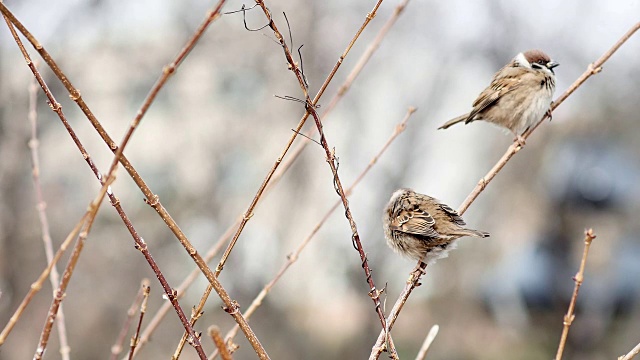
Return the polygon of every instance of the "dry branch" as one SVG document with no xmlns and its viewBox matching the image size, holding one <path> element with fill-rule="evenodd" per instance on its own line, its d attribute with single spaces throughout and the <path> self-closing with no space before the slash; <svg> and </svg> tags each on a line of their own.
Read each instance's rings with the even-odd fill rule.
<svg viewBox="0 0 640 360">
<path fill-rule="evenodd" d="M 602 66 L 640 27 L 640 21 L 630 28 L 612 47 L 593 63 L 589 65 L 586 71 L 561 95 L 556 99 L 552 105 L 552 110 L 556 108 L 563 102 L 579 87 L 590 77 L 602 71 Z M 506 164 L 522 147 L 516 141 L 509 147 L 503 156 L 494 166 L 478 183 L 458 209 L 458 212 L 462 215 L 475 200 L 488 184 Z M 423 262 L 417 265 L 417 271 L 412 272 L 406 285 L 393 307 L 392 312 L 388 315 L 389 332 L 395 322 L 401 309 L 413 290 L 417 286 L 426 266 Z M 376 342 L 372 348 L 370 359 L 377 359 L 385 349 L 383 345 L 385 337 L 384 332 L 381 332 Z M 526 140 L 549 115 L 547 113 L 536 125 L 523 135 Z"/>
<path fill-rule="evenodd" d="M 282 48 L 290 69 L 296 77 L 304 96 L 306 110 L 314 119 L 320 138 L 320 142 L 325 152 L 327 162 L 328 162 L 333 175 L 334 188 L 341 198 L 345 211 L 345 215 L 350 225 L 352 232 L 352 242 L 359 254 L 365 274 L 367 282 L 370 288 L 369 295 L 374 303 L 376 311 L 380 319 L 383 333 L 387 331 L 386 321 L 382 309 L 380 298 L 380 292 L 376 287 L 372 277 L 367 258 L 362 246 L 356 224 L 352 216 L 350 208 L 340 179 L 338 173 L 338 165 L 335 154 L 335 149 L 332 150 L 329 146 L 324 133 L 322 123 L 317 113 L 315 106 L 309 96 L 303 73 L 294 60 L 292 55 L 282 35 L 274 22 L 270 12 L 263 1 L 256 0 L 256 3 L 263 11 L 268 20 L 268 24 Z M 379 0 L 376 5 L 373 12 L 369 13 L 367 17 L 372 19 L 375 15 L 375 11 L 383 0 Z M 392 356 L 397 356 L 393 347 L 390 350 Z"/>
<path fill-rule="evenodd" d="M 640 343 L 639 343 L 628 353 L 626 355 L 622 356 L 619 357 L 618 360 L 629 360 L 633 359 L 636 355 L 640 354 Z"/>
<path fill-rule="evenodd" d="M 32 175 L 37 204 L 36 207 L 38 214 L 42 232 L 42 238 L 45 250 L 46 259 L 48 265 L 53 259 L 54 253 L 48 220 L 45 209 L 47 205 L 44 198 L 40 181 L 39 142 L 37 135 L 37 96 L 38 86 L 35 78 L 32 78 L 29 88 L 29 114 L 28 116 L 31 127 L 31 138 L 28 144 L 31 151 L 32 167 Z M 70 348 L 68 344 L 67 334 L 63 309 L 61 306 L 58 312 L 58 320 L 56 325 L 58 330 L 58 335 L 60 343 L 60 352 L 62 360 L 69 360 Z M 49 277 L 52 287 L 55 288 L 59 282 L 59 274 L 55 265 L 51 269 Z"/>
<path fill-rule="evenodd" d="M 393 13 L 361 56 L 354 67 L 329 103 L 325 108 L 321 118 L 324 122 L 326 118 L 348 91 L 355 80 L 378 48 L 386 35 L 405 8 L 409 0 L 405 0 L 395 8 Z M 275 163 L 280 165 L 272 176 L 268 175 L 270 179 L 262 195 L 266 194 L 273 188 L 292 165 L 309 143 L 315 129 L 311 129 L 300 139 L 297 147 L 288 153 L 288 157 L 280 164 L 280 156 Z M 234 229 L 238 229 L 245 216 L 246 211 L 234 222 L 208 251 L 204 258 L 207 263 L 219 252 L 222 247 L 231 237 Z M 137 351 L 148 342 L 149 338 L 171 307 L 165 303 L 156 313 L 143 333 Z M 347 48 L 340 57 L 333 70 L 325 80 L 321 89 L 312 102 L 317 103 L 325 89 L 336 73 L 338 68 L 348 53 L 355 41 L 353 39 Z M 198 274 L 197 268 L 186 277 L 178 288 L 179 297 L 194 282 Z M 194 314 L 200 313 L 212 289 L 209 285 L 195 309 Z M 310 114 L 306 113 L 300 121 L 305 121 Z M 362 31 L 362 26 L 356 35 L 357 37 Z M 365 21 L 367 24 L 370 20 L 368 16 Z"/>
<path fill-rule="evenodd" d="M 298 259 L 301 253 L 333 213 L 341 205 L 341 200 L 337 200 L 334 204 L 325 214 L 313 228 L 310 233 L 291 254 L 287 255 L 286 261 L 278 272 L 270 282 L 266 284 L 247 309 L 245 315 L 248 320 L 261 304 L 272 289 L 285 273 Z M 408 110 L 402 121 L 396 126 L 392 134 L 379 151 L 371 160 L 345 192 L 349 197 L 355 188 L 368 173 L 392 143 L 406 128 L 409 119 L 416 109 L 411 106 Z M 226 341 L 232 341 L 235 337 L 239 328 L 235 325 L 225 336 Z M 209 358 L 215 358 L 218 352 L 214 352 Z"/>
<path fill-rule="evenodd" d="M 121 145 L 116 152 L 108 174 L 105 179 L 95 165 L 92 159 L 67 121 L 60 105 L 56 100 L 33 63 L 16 32 L 11 22 L 5 17 L 7 24 L 29 68 L 43 90 L 49 101 L 50 108 L 57 114 L 87 163 L 104 188 L 108 179 L 115 179 L 115 171 L 118 163 L 117 159 L 125 147 Z M 145 242 L 138 234 L 122 209 L 119 201 L 110 190 L 106 192 L 117 211 L 136 242 L 136 248 L 141 251 L 152 268 L 186 329 L 190 330 L 190 334 L 195 338 L 195 333 L 188 322 L 174 295 L 174 291 L 169 285 L 148 250 Z M 51 307 L 49 315 L 41 336 L 41 340 L 34 358 L 40 358 L 44 352 L 52 325 L 55 320 L 57 311 L 64 296 L 64 291 L 69 281 L 89 230 L 93 222 L 93 218 L 89 217 L 85 228 L 77 242 L 57 292 L 54 296 L 54 301 Z M 199 340 L 195 339 L 194 344 L 201 358 L 206 357 L 202 348 L 198 348 Z M 125 146 L 135 127 L 131 127 L 125 136 Z M 105 198 L 100 197 L 100 202 Z M 100 203 L 95 206 L 100 207 Z"/>
<path fill-rule="evenodd" d="M 563 329 L 555 360 L 561 360 L 565 346 L 570 326 L 575 318 L 575 306 L 577 299 L 578 293 L 584 279 L 584 271 L 589 250 L 592 242 L 596 237 L 591 228 L 585 231 L 584 245 L 585 244 L 579 270 L 574 278 L 575 284 L 574 289 L 567 313 L 564 317 L 563 324 Z"/>
<path fill-rule="evenodd" d="M 134 316 L 142 301 L 144 297 L 145 289 L 149 287 L 149 280 L 145 278 L 142 281 L 141 287 L 136 296 L 134 300 L 128 310 L 126 319 L 118 336 L 114 344 L 111 348 L 111 353 L 110 360 L 116 360 L 118 355 L 120 354 L 123 348 L 123 344 L 132 322 Z"/>
<path fill-rule="evenodd" d="M 439 327 L 437 324 L 432 326 L 425 339 L 416 357 L 416 360 L 424 360 L 431 345 L 435 339 L 439 331 Z"/>
<path fill-rule="evenodd" d="M 37 41 L 4 5 L 0 2 L 0 10 L 29 40 L 69 91 L 73 100 L 78 104 L 111 149 L 115 152 L 114 160 L 111 164 L 109 174 L 111 174 L 119 162 L 128 170 L 147 198 L 147 202 L 158 212 L 170 228 L 212 285 L 225 304 L 227 310 L 240 325 L 249 341 L 261 358 L 268 358 L 261 344 L 238 310 L 237 303 L 230 298 L 209 267 L 159 202 L 158 197 L 151 192 L 128 161 L 121 155 L 123 151 L 146 111 L 161 88 L 194 46 L 209 24 L 219 16 L 219 10 L 225 2 L 221 0 L 209 14 L 207 18 L 171 64 L 164 68 L 162 75 L 151 90 L 138 113 L 132 122 L 120 145 L 116 146 L 82 100 L 78 91 L 74 88 L 49 55 Z M 179 315 L 201 358 L 205 356 L 201 348 L 200 343 L 180 309 Z M 144 254 L 150 265 L 153 261 L 142 238 L 135 236 L 131 223 L 124 222 L 136 240 L 137 248 Z M 175 307 L 179 307 L 173 290 L 163 283 L 163 288 Z M 117 211 L 124 220 L 123 212 Z M 155 271 L 160 271 L 152 265 Z"/>
<path fill-rule="evenodd" d="M 129 356 L 129 360 L 133 360 L 133 355 L 138 342 L 140 332 L 143 319 L 146 312 L 148 297 L 149 299 L 150 288 L 148 284 L 143 284 L 143 299 L 140 306 L 140 311 L 139 318 L 135 333 L 131 339 Z"/>
</svg>

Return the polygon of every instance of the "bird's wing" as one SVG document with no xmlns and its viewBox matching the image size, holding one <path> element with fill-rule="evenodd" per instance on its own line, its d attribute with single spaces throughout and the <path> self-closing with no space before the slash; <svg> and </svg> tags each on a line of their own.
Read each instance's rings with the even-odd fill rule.
<svg viewBox="0 0 640 360">
<path fill-rule="evenodd" d="M 497 73 L 501 75 L 493 78 L 491 84 L 484 90 L 480 94 L 473 104 L 473 108 L 467 118 L 466 123 L 471 121 L 480 113 L 497 102 L 502 97 L 506 94 L 517 89 L 521 84 L 521 77 L 523 69 L 507 67 Z"/>
<path fill-rule="evenodd" d="M 466 224 L 462 217 L 458 214 L 459 213 L 447 205 L 440 202 L 439 206 L 450 218 L 453 222 L 460 226 L 465 226 Z"/>
<path fill-rule="evenodd" d="M 396 230 L 411 234 L 427 237 L 439 237 L 440 235 L 434 230 L 435 221 L 431 215 L 425 210 L 417 208 L 411 209 L 403 209 L 393 221 L 392 228 Z"/>
</svg>

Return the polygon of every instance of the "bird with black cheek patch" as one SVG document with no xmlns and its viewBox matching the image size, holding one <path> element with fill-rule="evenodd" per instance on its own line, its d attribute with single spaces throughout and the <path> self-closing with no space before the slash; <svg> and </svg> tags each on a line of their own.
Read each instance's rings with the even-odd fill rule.
<svg viewBox="0 0 640 360">
<path fill-rule="evenodd" d="M 455 248 L 455 242 L 458 238 L 466 236 L 486 238 L 491 235 L 486 232 L 465 228 L 466 223 L 455 210 L 436 199 L 427 195 L 417 193 L 410 189 L 404 188 L 395 191 L 391 197 L 384 211 L 383 218 L 383 228 L 388 245 L 397 252 L 413 259 L 429 264 L 440 258 L 446 257 L 449 250 Z"/>
<path fill-rule="evenodd" d="M 554 69 L 560 64 L 550 59 L 548 55 L 539 50 L 529 50 L 514 57 L 512 61 L 497 72 L 494 76 L 489 87 L 482 91 L 473 104 L 472 110 L 468 113 L 455 118 L 442 125 L 438 129 L 445 129 L 455 124 L 462 122 L 466 124 L 478 120 L 487 121 L 510 130 L 515 135 L 519 145 L 524 145 L 525 141 L 522 135 L 532 126 L 538 122 L 545 113 L 549 113 L 556 85 Z"/>
</svg>

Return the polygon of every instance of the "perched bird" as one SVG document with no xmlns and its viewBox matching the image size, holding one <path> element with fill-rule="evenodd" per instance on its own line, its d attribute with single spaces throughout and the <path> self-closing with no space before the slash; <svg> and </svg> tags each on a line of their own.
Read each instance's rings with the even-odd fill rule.
<svg viewBox="0 0 640 360">
<path fill-rule="evenodd" d="M 543 117 L 544 113 L 549 113 L 556 84 L 554 69 L 560 64 L 550 59 L 548 55 L 539 50 L 529 50 L 514 57 L 512 61 L 497 72 L 494 76 L 489 87 L 482 91 L 473 104 L 473 109 L 468 113 L 455 118 L 442 125 L 438 129 L 445 129 L 459 122 L 469 123 L 478 120 L 484 120 L 508 129 L 516 136 L 516 140 L 523 146 L 524 142 L 522 134 Z"/>
<path fill-rule="evenodd" d="M 465 228 L 465 223 L 456 211 L 432 197 L 415 192 L 410 189 L 404 188 L 395 191 L 385 209 L 383 216 L 383 225 L 386 239 L 389 246 L 397 252 L 416 260 L 421 260 L 427 264 L 434 263 L 437 259 L 446 257 L 448 251 L 454 248 L 454 240 L 464 236 L 480 237 L 484 238 L 489 237 L 490 233 Z"/>
</svg>

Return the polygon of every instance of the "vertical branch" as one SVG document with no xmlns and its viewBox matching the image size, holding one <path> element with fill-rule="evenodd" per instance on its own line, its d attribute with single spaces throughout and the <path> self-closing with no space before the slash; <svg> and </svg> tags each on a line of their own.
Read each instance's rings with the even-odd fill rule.
<svg viewBox="0 0 640 360">
<path fill-rule="evenodd" d="M 53 260 L 54 254 L 46 210 L 46 203 L 44 198 L 40 181 L 39 152 L 39 141 L 37 135 L 37 95 L 38 85 L 33 77 L 29 89 L 29 114 L 28 116 L 31 127 L 31 138 L 28 144 L 31 151 L 32 167 L 32 175 L 36 196 L 37 203 L 36 208 L 38 212 L 42 233 L 42 238 L 44 245 L 47 262 L 49 265 Z M 57 327 L 60 344 L 61 359 L 65 360 L 69 360 L 70 346 L 69 348 L 63 310 L 61 306 L 58 315 Z M 56 288 L 59 281 L 59 274 L 55 265 L 52 265 L 49 277 L 53 289 Z"/>
<path fill-rule="evenodd" d="M 596 237 L 591 228 L 585 231 L 584 245 L 585 244 L 579 270 L 574 278 L 575 284 L 574 289 L 567 313 L 564 317 L 563 324 L 563 329 L 558 349 L 556 355 L 555 360 L 561 360 L 565 346 L 570 326 L 575 318 L 575 306 L 579 290 L 584 280 L 584 271 L 589 250 L 592 242 Z"/>
<path fill-rule="evenodd" d="M 290 69 L 297 78 L 305 99 L 307 113 L 310 113 L 314 120 L 320 137 L 320 143 L 325 151 L 326 159 L 333 175 L 334 187 L 341 199 L 345 210 L 345 215 L 350 225 L 352 232 L 352 242 L 359 254 L 365 274 L 367 282 L 370 288 L 369 295 L 374 303 L 376 311 L 379 317 L 384 333 L 388 330 L 382 308 L 380 298 L 380 292 L 376 287 L 372 277 L 366 254 L 363 250 L 356 224 L 352 216 L 350 208 L 340 179 L 338 173 L 335 151 L 330 149 L 324 133 L 322 124 L 312 101 L 309 97 L 303 75 L 300 69 L 297 65 L 282 35 L 273 20 L 270 12 L 262 0 L 256 0 L 257 5 L 260 6 L 268 20 L 268 24 L 282 48 Z M 380 0 L 376 5 L 373 12 L 368 14 L 368 18 L 375 16 L 375 11 L 381 2 Z M 397 356 L 393 347 L 391 351 L 392 356 Z"/>
<path fill-rule="evenodd" d="M 139 319 L 136 330 L 134 335 L 131 339 L 129 356 L 129 360 L 132 360 L 135 349 L 138 343 L 139 336 L 144 315 L 145 315 L 146 311 L 148 298 L 149 298 L 150 288 L 148 284 L 143 284 L 143 299 L 140 308 L 140 312 Z"/>
<path fill-rule="evenodd" d="M 221 336 L 219 328 L 216 326 L 210 326 L 208 330 L 209 334 L 213 341 L 222 360 L 232 360 L 232 357 L 227 348 L 226 344 Z"/>
<path fill-rule="evenodd" d="M 142 281 L 141 287 L 132 303 L 127 312 L 127 316 L 122 328 L 114 344 L 111 348 L 111 353 L 110 360 L 116 360 L 118 355 L 121 353 L 123 346 L 124 341 L 128 332 L 134 316 L 142 301 L 145 296 L 145 289 L 149 287 L 149 280 L 145 278 Z"/>
<path fill-rule="evenodd" d="M 334 204 L 314 227 L 310 233 L 291 254 L 287 255 L 286 261 L 278 272 L 270 282 L 266 284 L 247 309 L 245 315 L 248 320 L 254 312 L 255 312 L 275 285 L 290 267 L 297 262 L 301 253 L 333 213 L 341 205 L 341 200 L 337 200 Z M 401 122 L 395 127 L 394 131 L 389 138 L 375 156 L 371 160 L 346 191 L 346 195 L 349 197 L 355 188 L 368 173 L 392 143 L 406 128 L 409 119 L 416 109 L 410 106 Z M 225 339 L 229 341 L 233 340 L 237 333 L 239 327 L 235 326 L 226 334 Z M 213 353 L 210 358 L 215 357 L 218 353 Z"/>
</svg>

